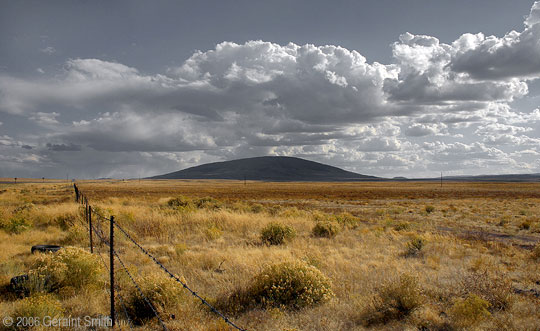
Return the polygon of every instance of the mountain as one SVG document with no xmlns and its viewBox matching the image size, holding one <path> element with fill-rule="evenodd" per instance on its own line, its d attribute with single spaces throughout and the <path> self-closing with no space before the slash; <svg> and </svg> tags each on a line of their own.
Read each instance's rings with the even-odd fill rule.
<svg viewBox="0 0 540 331">
<path fill-rule="evenodd" d="M 149 179 L 220 179 L 243 180 L 286 181 L 343 181 L 382 180 L 382 178 L 363 175 L 320 163 L 294 157 L 272 156 L 265 156 L 263 157 L 255 157 L 222 162 L 209 163 L 162 175 L 151 177 Z"/>
</svg>

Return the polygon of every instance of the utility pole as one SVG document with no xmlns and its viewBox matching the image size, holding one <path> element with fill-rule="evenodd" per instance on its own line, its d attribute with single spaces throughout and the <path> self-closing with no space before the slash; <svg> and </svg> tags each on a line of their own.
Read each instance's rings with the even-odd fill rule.
<svg viewBox="0 0 540 331">
<path fill-rule="evenodd" d="M 440 185 L 442 189 L 443 181 L 443 175 L 441 171 L 440 184 Z"/>
</svg>

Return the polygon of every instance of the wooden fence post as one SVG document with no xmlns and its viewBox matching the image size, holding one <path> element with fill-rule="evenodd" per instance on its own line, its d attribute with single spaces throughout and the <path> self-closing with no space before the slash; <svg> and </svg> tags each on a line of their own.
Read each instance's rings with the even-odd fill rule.
<svg viewBox="0 0 540 331">
<path fill-rule="evenodd" d="M 112 327 L 116 326 L 115 325 L 115 305 L 114 272 L 114 216 L 110 216 L 110 243 L 109 241 L 110 246 L 110 313 L 112 321 Z"/>
<path fill-rule="evenodd" d="M 93 253 L 93 238 L 92 215 L 92 211 L 91 206 L 88 206 L 88 213 L 89 231 L 89 236 L 90 252 Z"/>
</svg>

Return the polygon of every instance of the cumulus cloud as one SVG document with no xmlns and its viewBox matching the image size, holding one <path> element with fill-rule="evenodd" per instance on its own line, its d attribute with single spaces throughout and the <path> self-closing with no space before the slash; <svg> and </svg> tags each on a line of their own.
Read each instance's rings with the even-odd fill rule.
<svg viewBox="0 0 540 331">
<path fill-rule="evenodd" d="M 431 124 L 413 123 L 404 131 L 407 136 L 419 137 L 431 135 L 440 134 L 447 129 L 447 125 L 443 123 L 437 124 L 429 123 Z"/>
<path fill-rule="evenodd" d="M 461 73 L 466 70 L 459 69 L 460 53 L 465 45 L 469 45 L 474 42 L 468 40 L 468 35 L 463 36 L 451 45 L 440 43 L 438 39 L 433 37 L 407 33 L 400 36 L 400 41 L 393 44 L 393 54 L 400 68 L 398 79 L 390 79 L 386 81 L 384 87 L 390 99 L 399 102 L 405 102 L 417 104 L 447 106 L 442 109 L 451 110 L 450 106 L 465 102 L 478 102 L 480 107 L 488 102 L 509 101 L 527 94 L 528 90 L 526 82 L 517 79 L 501 80 L 487 80 L 477 81 L 473 72 Z M 484 63 L 484 56 L 480 54 L 474 60 Z M 477 68 L 478 64 L 474 63 L 472 67 Z M 535 52 L 540 55 L 540 49 Z"/>
<path fill-rule="evenodd" d="M 540 23 L 540 2 L 536 1 L 533 5 L 531 9 L 530 13 L 526 18 L 524 23 L 526 27 L 530 28 L 535 25 L 535 24 Z"/>
<path fill-rule="evenodd" d="M 540 3 L 535 1 L 530 13 L 525 20 L 525 29 L 520 32 L 512 31 L 500 38 L 495 36 L 485 36 L 481 32 L 475 35 L 465 34 L 453 43 L 455 53 L 450 64 L 453 71 L 466 73 L 476 79 L 483 80 L 521 78 L 540 78 L 540 46 L 538 42 L 540 36 Z"/>
</svg>

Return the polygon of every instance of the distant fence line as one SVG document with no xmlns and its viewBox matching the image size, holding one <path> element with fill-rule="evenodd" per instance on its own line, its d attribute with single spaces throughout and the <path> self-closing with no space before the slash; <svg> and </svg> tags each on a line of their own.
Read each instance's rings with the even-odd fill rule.
<svg viewBox="0 0 540 331">
<path fill-rule="evenodd" d="M 84 216 L 88 228 L 90 252 L 94 254 L 94 243 L 93 239 L 94 235 L 100 240 L 98 241 L 109 248 L 109 264 L 108 267 L 100 252 L 97 253 L 105 267 L 109 272 L 109 279 L 110 285 L 108 291 L 110 295 L 110 314 L 113 328 L 116 324 L 117 318 L 115 307 L 115 296 L 118 296 L 119 301 L 131 329 L 133 324 L 129 315 L 124 301 L 120 294 L 116 291 L 120 289 L 115 282 L 115 260 L 118 260 L 122 269 L 126 274 L 159 322 L 163 330 L 168 330 L 165 323 L 150 300 L 145 295 L 141 288 L 129 271 L 115 249 L 115 229 L 117 229 L 136 247 L 146 255 L 164 272 L 192 295 L 199 300 L 221 319 L 236 330 L 247 331 L 234 323 L 225 315 L 214 307 L 196 292 L 191 289 L 188 285 L 156 259 L 150 252 L 141 245 L 123 228 L 115 221 L 114 216 L 106 217 L 90 205 L 88 199 L 80 190 L 76 184 L 73 185 L 76 201 L 84 206 Z M 97 219 L 98 220 L 109 224 L 109 234 L 107 238 L 101 227 L 96 224 Z"/>
</svg>

